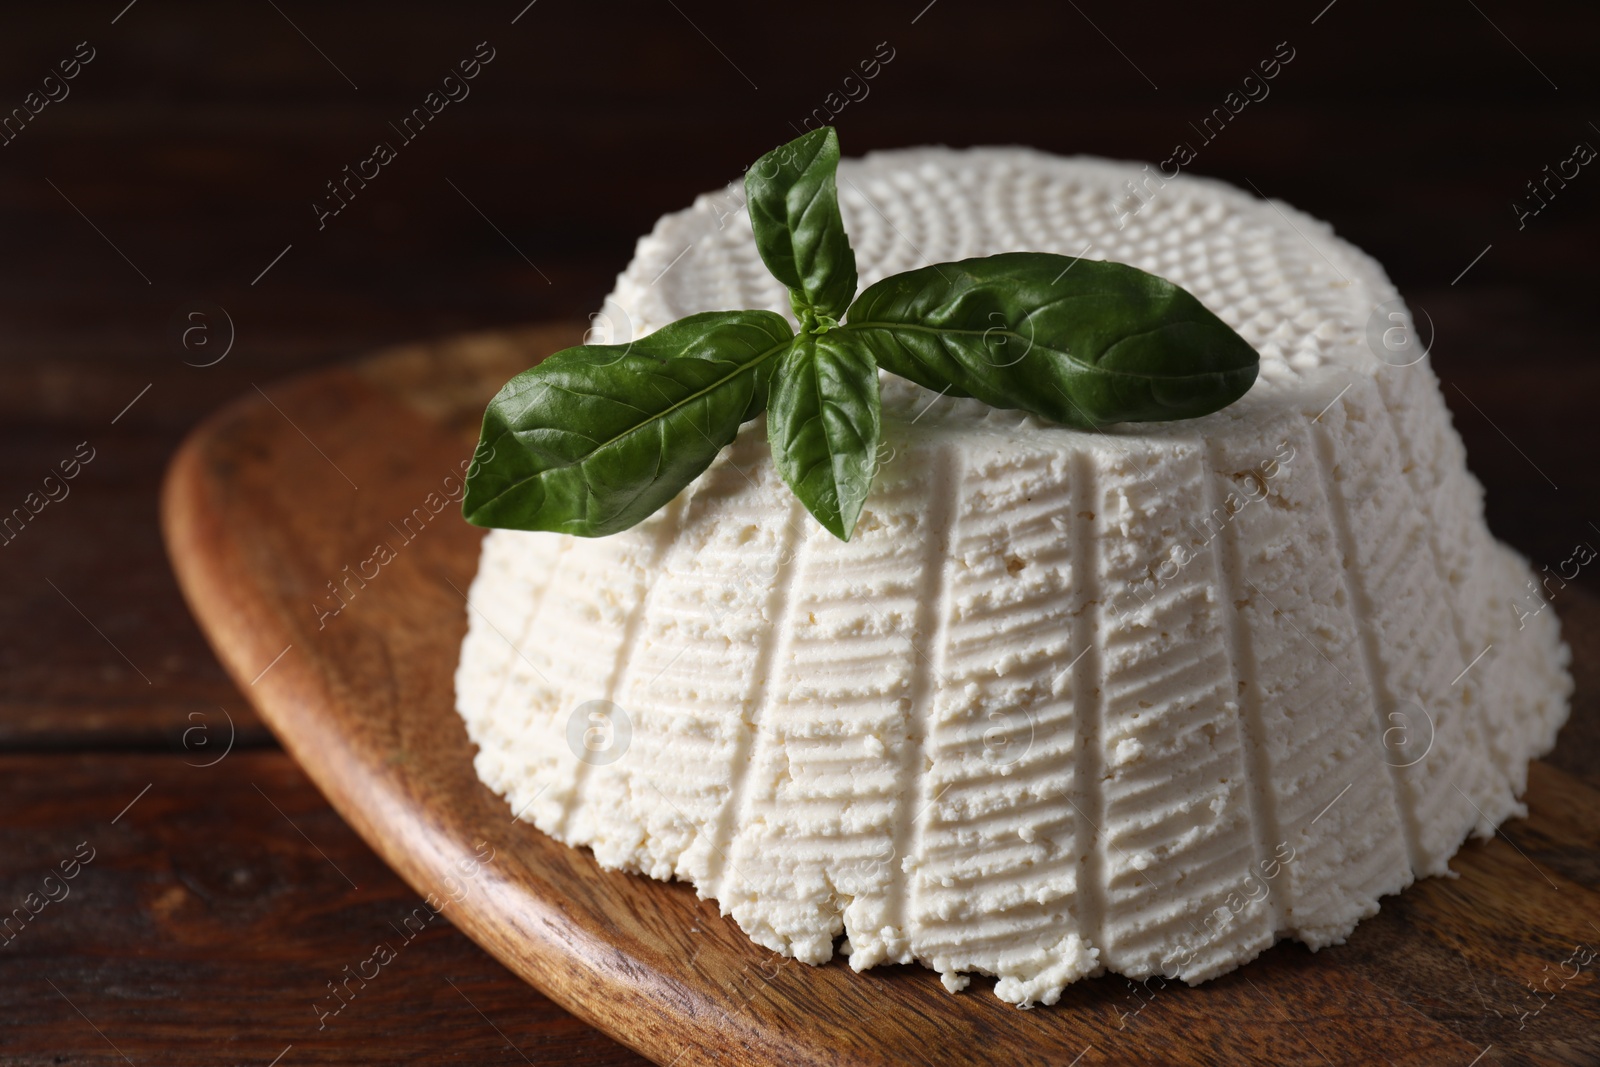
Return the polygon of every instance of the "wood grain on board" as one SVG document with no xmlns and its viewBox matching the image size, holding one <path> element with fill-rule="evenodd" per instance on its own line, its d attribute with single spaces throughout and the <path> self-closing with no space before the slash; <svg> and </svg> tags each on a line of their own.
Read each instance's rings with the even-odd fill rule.
<svg viewBox="0 0 1600 1067">
<path fill-rule="evenodd" d="M 1197 988 L 1110 976 L 1069 986 L 1059 1005 L 1022 1012 L 995 999 L 982 979 L 961 996 L 947 994 L 934 973 L 913 965 L 855 974 L 842 961 L 810 968 L 758 948 L 688 887 L 600 869 L 587 851 L 571 849 L 512 819 L 506 804 L 476 780 L 467 735 L 453 708 L 453 675 L 481 533 L 436 504 L 471 453 L 482 403 L 509 375 L 577 338 L 577 327 L 563 323 L 408 348 L 268 387 L 271 403 L 252 393 L 209 419 L 179 451 L 166 482 L 163 517 L 170 552 L 187 598 L 229 672 L 335 808 L 418 893 L 449 904 L 452 921 L 508 967 L 573 1012 L 660 1063 L 875 1064 L 1163 1062 L 1176 1064 L 1313 1062 L 1470 1063 L 1492 1051 L 1497 1062 L 1584 1063 L 1600 1061 L 1600 1006 L 1593 963 L 1577 965 L 1600 941 L 1600 790 L 1584 778 L 1541 763 L 1530 774 L 1529 818 L 1508 824 L 1492 842 L 1469 842 L 1454 862 L 1459 879 L 1429 879 L 1390 901 L 1344 945 L 1317 953 L 1282 944 L 1242 970 Z M 1600 658 L 1600 622 L 1592 600 L 1574 589 L 1561 606 L 1583 681 Z M 359 585 L 342 580 L 383 543 L 395 557 Z M 1589 723 L 1596 711 L 1584 690 L 1575 713 Z"/>
</svg>

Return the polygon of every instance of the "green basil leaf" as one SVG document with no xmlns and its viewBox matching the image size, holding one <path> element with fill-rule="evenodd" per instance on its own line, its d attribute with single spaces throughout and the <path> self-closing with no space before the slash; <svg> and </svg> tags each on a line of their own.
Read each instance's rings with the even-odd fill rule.
<svg viewBox="0 0 1600 1067">
<path fill-rule="evenodd" d="M 793 340 L 784 318 L 768 310 L 694 314 L 628 345 L 588 345 L 562 350 L 512 379 L 493 400 L 485 413 L 477 459 L 467 478 L 462 512 L 468 521 L 482 526 L 602 536 L 631 527 L 664 506 L 707 467 L 743 424 L 764 410 L 774 365 Z"/>
<path fill-rule="evenodd" d="M 835 331 L 819 335 L 801 335 L 783 356 L 772 385 L 768 419 L 768 434 L 775 465 L 787 484 L 810 511 L 832 534 L 849 541 L 875 476 L 880 430 L 880 397 L 876 363 L 870 349 Z"/>
<path fill-rule="evenodd" d="M 838 322 L 855 294 L 857 279 L 855 256 L 845 233 L 837 199 L 836 171 L 841 151 L 833 127 L 822 127 L 768 153 L 749 168 L 745 178 L 748 211 L 758 250 L 769 271 L 790 290 L 791 305 L 803 325 L 820 318 Z"/>
<path fill-rule="evenodd" d="M 879 365 L 930 389 L 975 397 L 995 407 L 1021 409 L 1058 423 L 1087 430 L 1121 421 L 1160 421 L 1193 418 L 1218 410 L 1243 396 L 1257 377 L 1259 354 L 1242 338 L 1180 286 L 1130 266 L 1041 253 L 1018 252 L 933 265 L 887 278 L 867 288 L 850 307 L 844 333 L 870 343 Z"/>
</svg>

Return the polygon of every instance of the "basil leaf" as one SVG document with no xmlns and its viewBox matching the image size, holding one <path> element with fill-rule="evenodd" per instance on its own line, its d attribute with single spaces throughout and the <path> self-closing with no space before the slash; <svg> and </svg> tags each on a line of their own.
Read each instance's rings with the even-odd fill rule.
<svg viewBox="0 0 1600 1067">
<path fill-rule="evenodd" d="M 562 350 L 512 379 L 489 404 L 483 423 L 478 460 L 467 479 L 462 512 L 469 522 L 482 526 L 602 536 L 631 527 L 664 506 L 707 467 L 743 424 L 764 410 L 773 368 L 793 340 L 784 318 L 770 311 L 709 312 L 682 319 L 629 345 L 588 345 Z"/>
<path fill-rule="evenodd" d="M 1161 421 L 1200 417 L 1241 398 L 1256 378 L 1260 357 L 1249 344 L 1180 286 L 1130 266 L 1041 253 L 1018 252 L 929 266 L 887 278 L 867 288 L 850 307 L 844 333 L 870 343 L 879 365 L 930 389 L 975 397 L 995 407 L 1021 409 L 1062 424 L 1088 430 L 1120 421 Z"/>
<path fill-rule="evenodd" d="M 771 388 L 768 433 L 775 465 L 787 484 L 810 511 L 834 536 L 849 541 L 875 476 L 880 430 L 880 397 L 876 363 L 870 349 L 835 331 L 820 335 L 801 335 L 783 356 Z"/>
<path fill-rule="evenodd" d="M 857 277 L 854 253 L 845 233 L 837 201 L 836 170 L 840 155 L 837 137 L 833 127 L 821 127 L 764 155 L 748 169 L 745 180 L 748 211 L 758 250 L 769 271 L 790 290 L 791 304 L 803 327 L 825 318 L 828 326 L 839 321 L 855 293 Z"/>
</svg>

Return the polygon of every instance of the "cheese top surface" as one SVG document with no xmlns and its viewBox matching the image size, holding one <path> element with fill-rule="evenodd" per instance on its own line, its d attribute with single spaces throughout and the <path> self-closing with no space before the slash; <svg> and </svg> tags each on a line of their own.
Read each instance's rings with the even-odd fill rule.
<svg viewBox="0 0 1600 1067">
<path fill-rule="evenodd" d="M 922 264 L 1023 249 L 1124 261 L 1184 285 L 1263 354 L 1260 378 L 1243 400 L 1204 419 L 1077 432 L 884 377 L 883 465 L 852 541 L 840 543 L 808 517 L 774 472 L 760 426 L 749 428 L 692 487 L 637 528 L 603 539 L 495 530 L 486 538 L 457 679 L 458 707 L 478 748 L 477 771 L 523 818 L 613 867 L 692 882 L 761 945 L 815 964 L 843 950 L 855 968 L 920 960 L 957 990 L 972 972 L 996 977 L 995 994 L 1021 1006 L 1054 1001 L 1068 982 L 1103 971 L 1201 981 L 1238 966 L 1286 935 L 1316 947 L 1336 943 L 1415 877 L 1442 873 L 1461 842 L 1517 811 L 1529 759 L 1552 745 L 1572 688 L 1553 613 L 1529 614 L 1529 568 L 1487 533 L 1478 488 L 1404 308 L 1379 267 L 1311 217 L 1213 181 L 1018 149 L 914 149 L 841 162 L 839 201 L 865 284 Z M 625 341 L 697 311 L 788 306 L 760 261 L 734 189 L 663 218 L 641 243 L 596 322 L 597 341 Z"/>
</svg>

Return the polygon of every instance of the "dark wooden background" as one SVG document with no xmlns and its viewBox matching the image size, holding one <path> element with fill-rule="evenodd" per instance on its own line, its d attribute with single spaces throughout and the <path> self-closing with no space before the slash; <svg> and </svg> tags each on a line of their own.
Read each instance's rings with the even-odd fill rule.
<svg viewBox="0 0 1600 1067">
<path fill-rule="evenodd" d="M 167 456 L 195 421 L 231 396 L 392 343 L 540 319 L 579 318 L 595 308 L 656 216 L 729 179 L 798 124 L 886 41 L 894 57 L 836 119 L 847 153 L 915 143 L 1025 143 L 1052 150 L 1158 161 L 1283 41 L 1296 57 L 1194 162 L 1193 171 L 1255 186 L 1324 218 L 1379 260 L 1435 325 L 1434 359 L 1500 536 L 1553 569 L 1583 540 L 1598 542 L 1594 263 L 1600 240 L 1600 163 L 1585 168 L 1520 227 L 1512 205 L 1581 141 L 1600 148 L 1594 53 L 1600 17 L 1590 4 L 1465 0 L 1397 9 L 1378 0 L 1177 4 L 908 2 L 816 3 L 790 13 L 703 1 L 312 5 L 301 0 L 111 0 L 89 4 L 11 5 L 0 17 L 0 115 L 9 113 L 85 40 L 95 58 L 0 151 L 0 515 L 8 514 L 85 440 L 96 457 L 0 554 L 0 913 L 16 907 L 85 841 L 95 859 L 0 952 L 0 1063 L 470 1063 L 617 1064 L 638 1058 L 555 1008 L 446 925 L 429 931 L 321 1031 L 312 1005 L 417 901 L 333 813 L 276 746 L 214 659 L 179 598 L 157 534 L 156 491 Z M 483 40 L 495 51 L 464 101 L 451 104 L 410 144 L 389 129 Z M 311 204 L 382 139 L 399 155 L 320 231 Z M 1595 782 L 1596 726 L 1573 723 L 1556 763 Z M 180 346 L 172 323 L 197 309 L 205 329 Z M 1600 590 L 1593 564 L 1577 583 Z"/>
</svg>

